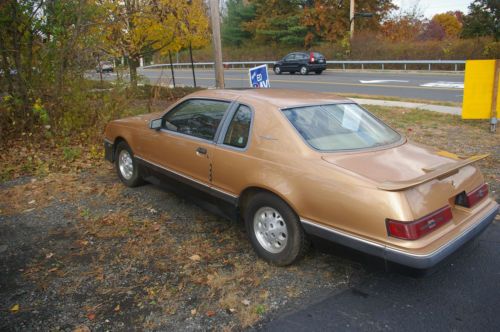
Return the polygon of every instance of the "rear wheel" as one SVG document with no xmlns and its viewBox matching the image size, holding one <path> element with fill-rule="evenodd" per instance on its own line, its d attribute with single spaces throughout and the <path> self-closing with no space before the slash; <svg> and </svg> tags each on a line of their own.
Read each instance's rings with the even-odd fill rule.
<svg viewBox="0 0 500 332">
<path fill-rule="evenodd" d="M 302 75 L 306 75 L 308 74 L 308 70 L 306 66 L 301 66 L 300 69 L 300 74 Z"/>
<path fill-rule="evenodd" d="M 274 67 L 274 70 L 275 74 L 280 75 L 282 73 L 281 68 L 281 67 L 277 65 L 277 66 Z"/>
<path fill-rule="evenodd" d="M 302 257 L 309 246 L 309 242 L 297 216 L 291 208 L 283 201 L 277 197 L 269 193 L 262 192 L 254 196 L 245 210 L 245 222 L 247 231 L 254 249 L 260 257 L 269 262 L 279 266 L 283 266 L 291 264 Z"/>
<path fill-rule="evenodd" d="M 129 187 L 135 187 L 140 185 L 144 183 L 144 182 L 139 172 L 137 161 L 135 160 L 131 149 L 126 142 L 122 141 L 117 146 L 115 152 L 115 164 L 118 176 L 123 183 Z"/>
</svg>

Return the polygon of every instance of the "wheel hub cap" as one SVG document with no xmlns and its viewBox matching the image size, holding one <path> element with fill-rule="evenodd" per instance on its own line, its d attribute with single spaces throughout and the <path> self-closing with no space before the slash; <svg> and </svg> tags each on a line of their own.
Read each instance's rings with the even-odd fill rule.
<svg viewBox="0 0 500 332">
<path fill-rule="evenodd" d="M 271 207 L 261 207 L 256 213 L 254 217 L 253 227 L 255 236 L 261 246 L 270 253 L 279 253 L 283 251 L 287 243 L 288 237 L 288 232 L 286 224 L 279 212 Z"/>
<path fill-rule="evenodd" d="M 119 155 L 118 160 L 119 169 L 121 174 L 126 180 L 130 180 L 132 178 L 133 174 L 133 162 L 130 153 L 126 150 L 122 150 Z"/>
</svg>

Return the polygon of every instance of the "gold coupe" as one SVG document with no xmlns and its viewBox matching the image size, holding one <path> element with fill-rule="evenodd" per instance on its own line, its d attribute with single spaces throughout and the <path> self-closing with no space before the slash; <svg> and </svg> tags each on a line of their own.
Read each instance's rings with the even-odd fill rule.
<svg viewBox="0 0 500 332">
<path fill-rule="evenodd" d="M 303 255 L 309 244 L 308 235 L 318 236 L 392 262 L 423 269 L 432 267 L 487 228 L 498 212 L 498 204 L 489 195 L 488 186 L 474 163 L 486 156 L 476 156 L 466 159 L 412 142 L 352 101 L 325 94 L 301 91 L 272 89 L 250 89 L 246 90 L 205 90 L 188 95 L 161 113 L 149 114 L 112 121 L 105 127 L 105 158 L 114 163 L 120 180 L 127 186 L 137 186 L 145 181 L 189 194 L 210 210 L 244 222 L 252 245 L 259 256 L 277 265 L 290 265 Z"/>
</svg>

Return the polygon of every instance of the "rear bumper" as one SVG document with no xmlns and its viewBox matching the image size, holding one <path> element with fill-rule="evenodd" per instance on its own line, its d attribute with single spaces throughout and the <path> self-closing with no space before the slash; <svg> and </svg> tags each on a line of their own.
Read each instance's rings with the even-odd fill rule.
<svg viewBox="0 0 500 332">
<path fill-rule="evenodd" d="M 489 209 L 472 225 L 453 240 L 445 244 L 433 252 L 428 254 L 418 255 L 396 249 L 379 243 L 353 236 L 344 232 L 312 222 L 307 220 L 301 219 L 302 224 L 307 233 L 347 246 L 365 253 L 380 257 L 384 259 L 414 268 L 423 269 L 431 268 L 443 260 L 461 247 L 466 243 L 481 234 L 493 221 L 499 210 L 499 205 L 494 202 L 494 207 Z"/>
<path fill-rule="evenodd" d="M 109 161 L 110 162 L 114 162 L 114 144 L 110 141 L 106 139 L 104 141 L 104 154 L 105 160 Z"/>
<path fill-rule="evenodd" d="M 308 64 L 308 70 L 312 71 L 319 70 L 326 70 L 327 66 L 326 63 L 324 64 Z"/>
</svg>

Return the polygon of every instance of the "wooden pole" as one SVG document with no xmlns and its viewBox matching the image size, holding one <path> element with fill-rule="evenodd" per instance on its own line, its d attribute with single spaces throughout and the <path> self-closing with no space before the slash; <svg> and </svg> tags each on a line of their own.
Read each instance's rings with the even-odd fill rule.
<svg viewBox="0 0 500 332">
<path fill-rule="evenodd" d="M 491 113 L 490 130 L 492 133 L 496 132 L 497 121 L 497 107 L 498 101 L 499 103 L 498 97 L 500 74 L 500 60 L 496 59 L 498 60 L 495 60 L 495 71 L 494 76 L 493 91 L 492 100 Z"/>
<path fill-rule="evenodd" d="M 192 50 L 191 41 L 189 44 L 189 48 L 190 56 L 191 66 L 193 78 L 194 87 L 196 87 L 196 80 L 194 66 L 193 58 L 192 54 Z"/>
<path fill-rule="evenodd" d="M 354 27 L 355 21 L 354 23 L 355 9 L 355 0 L 350 0 L 350 18 L 349 16 L 350 22 L 350 40 L 352 40 L 354 36 Z"/>
<path fill-rule="evenodd" d="M 219 4 L 219 0 L 210 0 L 210 7 L 212 30 L 213 39 L 214 55 L 215 60 L 214 63 L 215 74 L 216 88 L 224 88 L 224 76 L 222 58 L 222 51 L 221 42 L 220 27 Z"/>
<path fill-rule="evenodd" d="M 169 56 L 171 71 L 171 73 L 173 84 L 174 89 L 176 87 L 174 71 L 173 66 L 172 60 L 171 51 L 169 51 Z"/>
</svg>

